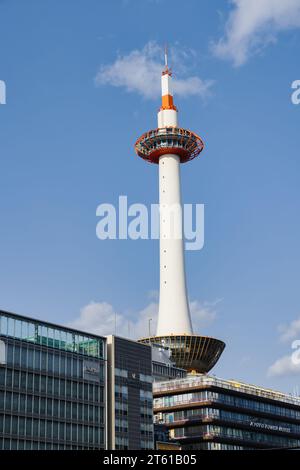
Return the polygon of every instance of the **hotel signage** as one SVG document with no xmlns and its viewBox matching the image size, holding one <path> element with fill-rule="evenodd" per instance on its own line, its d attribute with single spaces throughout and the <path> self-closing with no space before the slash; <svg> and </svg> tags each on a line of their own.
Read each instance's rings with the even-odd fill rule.
<svg viewBox="0 0 300 470">
<path fill-rule="evenodd" d="M 251 421 L 250 424 L 250 426 L 261 429 L 266 430 L 276 431 L 283 432 L 291 432 L 291 429 L 287 427 L 275 425 L 273 425 L 261 422 Z"/>
</svg>

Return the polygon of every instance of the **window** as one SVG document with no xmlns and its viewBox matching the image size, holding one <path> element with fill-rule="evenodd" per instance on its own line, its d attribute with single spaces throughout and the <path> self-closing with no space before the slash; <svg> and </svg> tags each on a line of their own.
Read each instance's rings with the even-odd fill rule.
<svg viewBox="0 0 300 470">
<path fill-rule="evenodd" d="M 15 416 L 13 416 L 12 419 L 12 433 L 13 435 L 17 435 L 18 431 L 18 418 Z"/>
<path fill-rule="evenodd" d="M 150 375 L 140 374 L 140 381 L 141 381 L 152 384 L 153 380 L 152 376 Z"/>
<path fill-rule="evenodd" d="M 60 418 L 64 418 L 65 416 L 65 410 L 66 406 L 65 402 L 61 401 L 60 402 L 60 410 L 59 414 Z"/>
<path fill-rule="evenodd" d="M 42 393 L 46 393 L 46 376 L 41 376 L 41 391 Z"/>
<path fill-rule="evenodd" d="M 45 438 L 45 432 L 46 428 L 45 424 L 45 420 L 40 420 L 40 427 L 39 436 L 43 438 Z"/>
<path fill-rule="evenodd" d="M 63 395 L 65 394 L 61 391 L 60 390 L 60 383 L 59 379 L 55 378 L 54 379 L 54 395 L 59 395 L 61 393 Z"/>
<path fill-rule="evenodd" d="M 67 401 L 66 404 L 66 419 L 71 419 L 71 403 Z"/>
<path fill-rule="evenodd" d="M 33 400 L 32 396 L 28 395 L 27 396 L 27 401 L 26 408 L 26 412 L 30 414 L 32 413 L 33 401 Z"/>
<path fill-rule="evenodd" d="M 59 423 L 59 440 L 65 440 L 65 424 L 63 423 Z"/>
<path fill-rule="evenodd" d="M 27 418 L 25 424 L 26 435 L 27 437 L 31 437 L 32 435 L 32 420 L 31 418 Z"/>
<path fill-rule="evenodd" d="M 33 349 L 29 348 L 28 347 L 27 358 L 27 364 L 28 368 L 31 368 L 31 370 L 34 366 L 34 360 L 33 362 L 34 353 Z"/>
<path fill-rule="evenodd" d="M 25 411 L 26 401 L 26 396 L 25 394 L 21 394 L 19 397 L 19 407 L 20 413 L 25 413 L 26 409 Z"/>
<path fill-rule="evenodd" d="M 20 381 L 21 381 L 20 384 L 21 389 L 23 390 L 27 389 L 27 376 L 26 372 L 21 372 Z"/>
<path fill-rule="evenodd" d="M 41 397 L 40 400 L 40 413 L 43 417 L 46 413 L 46 399 L 43 397 Z"/>
<path fill-rule="evenodd" d="M 27 354 L 28 350 L 27 347 L 23 346 L 22 348 L 21 359 L 21 364 L 22 368 L 26 368 L 27 366 Z"/>
<path fill-rule="evenodd" d="M 10 411 L 12 408 L 12 393 L 10 392 L 6 392 L 6 402 L 5 406 L 6 410 Z"/>
<path fill-rule="evenodd" d="M 40 364 L 41 356 L 40 351 L 35 349 L 34 352 L 34 363 L 33 361 L 34 369 L 35 369 L 39 370 L 40 368 Z"/>
<path fill-rule="evenodd" d="M 54 440 L 58 440 L 58 423 L 59 422 L 55 421 L 53 423 L 53 438 Z"/>
<path fill-rule="evenodd" d="M 66 381 L 66 396 L 67 398 L 71 398 L 72 394 L 71 386 L 71 382 L 69 381 L 70 380 Z"/>
<path fill-rule="evenodd" d="M 0 385 L 3 385 L 1 386 L 5 385 L 5 369 L 0 367 Z"/>
<path fill-rule="evenodd" d="M 126 378 L 128 378 L 128 371 L 124 369 L 116 368 L 115 369 L 115 376 Z"/>
<path fill-rule="evenodd" d="M 47 399 L 47 416 L 52 416 L 53 414 L 53 408 L 52 399 Z"/>
<path fill-rule="evenodd" d="M 59 404 L 58 400 L 53 400 L 53 415 L 56 419 L 59 415 Z"/>
<path fill-rule="evenodd" d="M 39 434 L 39 421 L 38 419 L 34 419 L 33 422 L 33 434 L 34 436 L 38 436 Z"/>
<path fill-rule="evenodd" d="M 77 384 L 76 382 L 72 382 L 72 397 L 73 399 L 77 399 Z"/>
<path fill-rule="evenodd" d="M 73 420 L 77 420 L 77 405 L 76 403 L 72 403 L 72 418 Z"/>
<path fill-rule="evenodd" d="M 25 434 L 25 418 L 19 417 L 19 434 L 20 436 L 24 436 Z"/>
<path fill-rule="evenodd" d="M 57 374 L 59 374 L 60 370 L 59 372 L 59 356 L 60 355 L 56 354 L 54 356 L 54 372 Z"/>
<path fill-rule="evenodd" d="M 47 361 L 48 363 L 47 365 L 48 369 L 48 373 L 52 373 L 54 369 L 54 364 L 53 357 L 54 359 L 53 353 L 49 352 L 48 353 Z"/>
<path fill-rule="evenodd" d="M 6 370 L 6 387 L 8 388 L 12 387 L 12 371 L 10 370 Z"/>
<path fill-rule="evenodd" d="M 47 354 L 44 350 L 42 353 L 41 351 L 41 370 L 46 372 L 48 363 L 47 358 Z"/>
<path fill-rule="evenodd" d="M 46 437 L 49 439 L 53 438 L 52 437 L 52 423 L 51 421 L 47 421 L 46 424 Z"/>
<path fill-rule="evenodd" d="M 71 426 L 68 422 L 66 425 L 66 440 L 69 441 L 71 440 Z"/>
<path fill-rule="evenodd" d="M 13 374 L 13 386 L 14 388 L 18 388 L 19 389 L 20 373 L 20 372 L 15 370 Z"/>
</svg>

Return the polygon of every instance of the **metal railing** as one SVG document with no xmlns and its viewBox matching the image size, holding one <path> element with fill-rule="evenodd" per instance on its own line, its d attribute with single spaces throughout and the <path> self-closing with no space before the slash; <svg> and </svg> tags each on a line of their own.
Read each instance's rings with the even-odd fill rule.
<svg viewBox="0 0 300 470">
<path fill-rule="evenodd" d="M 289 403 L 300 406 L 300 397 L 290 395 L 269 389 L 232 380 L 225 380 L 213 377 L 200 376 L 188 376 L 187 378 L 165 382 L 154 383 L 153 392 L 160 392 L 185 389 L 191 389 L 200 386 L 215 386 L 220 388 L 239 392 L 260 397 L 284 402 L 285 403 Z"/>
</svg>

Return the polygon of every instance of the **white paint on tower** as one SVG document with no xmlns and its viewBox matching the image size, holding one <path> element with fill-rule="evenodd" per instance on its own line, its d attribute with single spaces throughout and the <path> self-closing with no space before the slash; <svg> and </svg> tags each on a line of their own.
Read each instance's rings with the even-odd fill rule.
<svg viewBox="0 0 300 470">
<path fill-rule="evenodd" d="M 160 214 L 160 288 L 157 336 L 193 334 L 186 285 L 183 232 L 180 177 L 180 156 L 171 153 L 163 155 L 159 158 L 159 192 Z M 171 83 L 171 75 L 168 69 L 162 74 L 162 107 L 158 114 L 158 127 L 174 127 L 178 126 L 177 117 L 177 110 L 173 103 L 173 99 Z"/>
</svg>

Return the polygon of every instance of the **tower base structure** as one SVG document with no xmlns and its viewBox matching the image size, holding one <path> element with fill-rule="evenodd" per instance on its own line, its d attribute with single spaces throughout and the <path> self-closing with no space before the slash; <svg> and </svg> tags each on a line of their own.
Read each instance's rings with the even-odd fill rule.
<svg viewBox="0 0 300 470">
<path fill-rule="evenodd" d="M 146 338 L 141 338 L 139 342 L 150 344 L 161 345 L 170 349 L 171 353 L 171 359 L 173 360 L 177 367 L 187 370 L 188 372 L 203 373 L 208 373 L 214 366 L 219 359 L 225 347 L 225 343 L 221 340 L 210 337 L 197 335 L 189 335 L 185 334 L 181 335 L 174 335 L 159 336 L 154 336 Z"/>
</svg>

